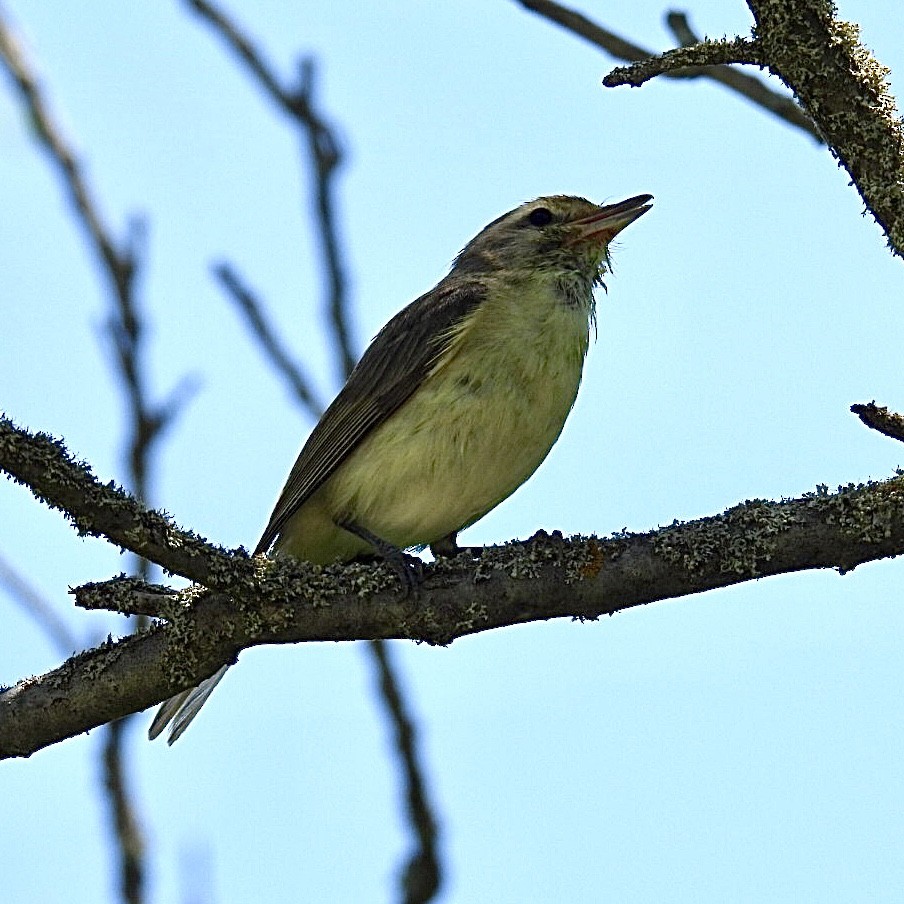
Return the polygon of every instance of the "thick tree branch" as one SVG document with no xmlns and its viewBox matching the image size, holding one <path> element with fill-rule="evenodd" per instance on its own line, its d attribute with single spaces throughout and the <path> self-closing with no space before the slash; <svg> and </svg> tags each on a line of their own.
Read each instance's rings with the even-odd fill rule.
<svg viewBox="0 0 904 904">
<path fill-rule="evenodd" d="M 793 99 L 773 90 L 759 78 L 743 73 L 726 65 L 706 65 L 692 68 L 669 69 L 660 73 L 666 77 L 678 79 L 707 78 L 727 87 L 790 124 L 805 131 L 819 143 L 823 143 L 823 138 Z M 577 12 L 551 0 L 518 0 L 522 6 L 552 21 L 605 51 L 617 59 L 629 62 L 645 61 L 654 57 L 654 53 L 615 34 Z M 699 43 L 692 33 L 685 14 L 678 12 L 669 12 L 667 19 L 669 26 L 683 45 Z"/>
<path fill-rule="evenodd" d="M 115 545 L 148 559 L 171 573 L 214 587 L 218 586 L 217 569 L 235 561 L 195 534 L 179 530 L 165 514 L 150 510 L 112 482 L 103 484 L 95 478 L 88 466 L 75 460 L 60 442 L 45 434 L 33 434 L 14 425 L 7 417 L 0 415 L 0 468 L 16 481 L 27 486 L 39 501 L 62 512 L 81 536 L 103 537 Z"/>
<path fill-rule="evenodd" d="M 612 71 L 603 81 L 607 86 L 638 85 L 655 76 L 692 66 L 731 62 L 757 64 L 778 76 L 791 90 L 857 188 L 867 208 L 886 235 L 891 250 L 904 257 L 904 127 L 887 83 L 888 69 L 877 62 L 868 49 L 859 42 L 859 26 L 837 20 L 831 0 L 747 0 L 755 20 L 752 40 L 737 38 L 732 41 L 706 42 L 668 52 L 658 57 Z"/>
<path fill-rule="evenodd" d="M 417 598 L 402 596 L 388 569 L 355 564 L 321 568 L 301 563 L 233 558 L 216 551 L 214 572 L 224 594 L 191 587 L 160 608 L 167 621 L 140 633 L 80 654 L 49 674 L 23 682 L 0 694 L 0 757 L 26 756 L 41 748 L 153 704 L 201 681 L 248 646 L 273 643 L 402 638 L 445 644 L 461 636 L 500 627 L 556 617 L 594 618 L 654 601 L 673 598 L 772 575 L 819 568 L 849 571 L 858 564 L 904 553 L 904 478 L 840 489 L 831 495 L 826 489 L 781 502 L 749 501 L 718 515 L 638 535 L 623 534 L 606 539 L 538 535 L 530 541 L 485 550 L 476 565 L 466 555 L 428 567 L 426 580 Z M 108 593 L 115 608 L 117 582 L 83 588 L 76 595 L 95 606 Z"/>
</svg>

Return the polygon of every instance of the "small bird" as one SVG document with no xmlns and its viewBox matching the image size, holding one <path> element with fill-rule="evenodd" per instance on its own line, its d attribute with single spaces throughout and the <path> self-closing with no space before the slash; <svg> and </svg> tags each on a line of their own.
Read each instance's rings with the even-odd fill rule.
<svg viewBox="0 0 904 904">
<path fill-rule="evenodd" d="M 580 197 L 557 195 L 532 200 L 493 220 L 462 249 L 446 277 L 390 320 L 379 332 L 303 446 L 254 553 L 270 552 L 320 564 L 377 554 L 397 566 L 408 581 L 413 567 L 404 549 L 430 546 L 435 555 L 454 552 L 456 534 L 475 522 L 514 492 L 540 465 L 559 436 L 576 397 L 595 316 L 594 289 L 610 269 L 609 244 L 618 233 L 649 210 L 652 196 L 647 194 L 602 207 Z M 148 732 L 152 740 L 171 722 L 170 745 L 183 733 L 226 671 L 226 665 L 198 686 L 163 702 Z"/>
</svg>

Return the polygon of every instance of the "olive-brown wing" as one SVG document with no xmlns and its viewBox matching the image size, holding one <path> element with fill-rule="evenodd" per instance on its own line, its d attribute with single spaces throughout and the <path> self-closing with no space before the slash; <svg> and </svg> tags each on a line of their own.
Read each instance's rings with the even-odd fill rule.
<svg viewBox="0 0 904 904">
<path fill-rule="evenodd" d="M 416 391 L 450 343 L 457 324 L 480 304 L 485 295 L 485 288 L 479 283 L 445 286 L 441 282 L 435 289 L 414 301 L 387 323 L 367 349 L 340 392 L 322 416 L 301 451 L 254 553 L 268 551 L 288 520 L 349 456 L 370 432 L 382 424 Z"/>
</svg>

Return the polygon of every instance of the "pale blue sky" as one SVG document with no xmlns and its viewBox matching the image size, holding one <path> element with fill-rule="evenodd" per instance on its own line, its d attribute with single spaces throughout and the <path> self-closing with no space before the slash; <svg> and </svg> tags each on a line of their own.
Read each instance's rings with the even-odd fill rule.
<svg viewBox="0 0 904 904">
<path fill-rule="evenodd" d="M 388 317 L 441 278 L 456 252 L 490 218 L 535 195 L 571 191 L 601 201 L 652 192 L 655 209 L 622 235 L 578 405 L 554 453 L 524 489 L 464 535 L 468 543 L 491 543 L 546 530 L 606 533 L 710 514 L 751 497 L 773 498 L 889 474 L 904 461 L 902 447 L 862 427 L 847 406 L 872 399 L 904 411 L 901 262 L 891 258 L 844 172 L 811 140 L 713 84 L 657 81 L 639 90 L 601 88 L 610 61 L 592 48 L 508 2 L 304 4 L 231 0 L 230 7 L 284 74 L 300 51 L 319 56 L 323 106 L 350 147 L 339 191 L 359 350 Z M 904 884 L 904 724 L 901 705 L 904 571 L 888 561 L 837 574 L 789 576 L 643 608 L 595 624 L 543 623 L 467 638 L 446 649 L 397 644 L 439 810 L 447 875 L 441 902 L 901 901 Z M 120 236 L 128 215 L 143 212 L 150 222 L 141 293 L 150 322 L 153 387 L 161 395 L 188 371 L 204 385 L 162 449 L 153 500 L 182 523 L 225 545 L 253 545 L 310 423 L 297 413 L 210 277 L 209 263 L 225 254 L 260 291 L 327 397 L 337 387 L 321 335 L 320 283 L 296 138 L 206 28 L 177 4 L 9 2 L 64 128 L 80 150 L 108 220 Z M 143 740 L 149 715 L 137 720 L 130 747 L 139 811 L 147 822 L 151 902 L 395 901 L 394 874 L 407 846 L 386 727 L 375 706 L 369 660 L 352 644 L 250 650 L 175 748 Z M 22 424 L 60 436 L 105 479 L 126 479 L 120 455 L 122 408 L 98 335 L 108 301 L 60 193 L 6 85 L 0 95 L 0 365 L 1 407 Z M 99 732 L 0 766 L 0 901 L 94 903 L 114 899 L 107 836 L 97 802 Z M 100 541 L 82 541 L 20 488 L 1 482 L 0 548 L 87 641 L 122 629 L 123 621 L 74 611 L 66 587 L 117 574 L 122 558 Z M 32 621 L 0 594 L 0 684 L 53 667 L 60 657 Z M 904 61 L 904 5 L 864 0 L 839 4 L 896 79 Z M 584 6 L 607 26 L 653 49 L 669 45 L 660 2 Z M 751 17 L 742 2 L 702 0 L 689 9 L 694 27 L 713 36 L 747 30 Z"/>
</svg>

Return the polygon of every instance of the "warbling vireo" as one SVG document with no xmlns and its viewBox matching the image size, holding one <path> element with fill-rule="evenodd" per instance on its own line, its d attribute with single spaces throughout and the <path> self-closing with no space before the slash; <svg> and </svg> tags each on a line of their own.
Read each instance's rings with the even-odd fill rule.
<svg viewBox="0 0 904 904">
<path fill-rule="evenodd" d="M 595 314 L 593 291 L 609 268 L 609 243 L 621 230 L 649 210 L 652 197 L 645 194 L 602 207 L 575 196 L 549 196 L 528 202 L 491 222 L 460 252 L 446 278 L 391 319 L 378 334 L 302 448 L 254 553 L 286 555 L 321 564 L 377 553 L 408 569 L 403 550 L 430 545 L 435 552 L 454 549 L 455 535 L 501 503 L 537 469 L 557 439 L 576 398 Z M 175 696 L 161 706 L 148 733 L 154 739 L 171 720 L 170 745 L 180 736 L 225 672 L 225 666 L 199 686 Z"/>
</svg>

